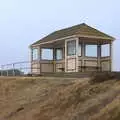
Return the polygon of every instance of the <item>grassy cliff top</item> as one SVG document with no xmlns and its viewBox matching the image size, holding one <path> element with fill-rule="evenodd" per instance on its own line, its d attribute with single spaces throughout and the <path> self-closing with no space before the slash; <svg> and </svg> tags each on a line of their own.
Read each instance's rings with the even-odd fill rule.
<svg viewBox="0 0 120 120">
<path fill-rule="evenodd" d="M 0 80 L 0 120 L 120 120 L 120 81 L 115 79 L 94 84 L 91 84 L 89 78 L 83 78 L 85 79 L 80 78 L 74 79 L 76 78 L 69 78 L 39 77 L 27 77 L 1 77 Z"/>
</svg>

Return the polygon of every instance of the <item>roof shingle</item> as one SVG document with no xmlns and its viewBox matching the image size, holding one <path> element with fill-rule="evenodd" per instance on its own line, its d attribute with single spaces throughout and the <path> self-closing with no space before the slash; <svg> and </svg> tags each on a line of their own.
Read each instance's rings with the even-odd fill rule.
<svg viewBox="0 0 120 120">
<path fill-rule="evenodd" d="M 113 37 L 106 34 L 96 29 L 91 27 L 84 23 L 77 25 L 67 28 L 56 31 L 37 41 L 31 45 L 41 44 L 39 43 L 47 42 L 49 41 L 58 39 L 74 35 L 90 36 L 100 37 L 105 38 L 107 38 L 111 40 L 115 39 Z"/>
</svg>

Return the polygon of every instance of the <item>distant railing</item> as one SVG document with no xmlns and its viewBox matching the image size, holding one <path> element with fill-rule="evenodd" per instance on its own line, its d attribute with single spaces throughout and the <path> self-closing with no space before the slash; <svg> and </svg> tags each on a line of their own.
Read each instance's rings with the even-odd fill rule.
<svg viewBox="0 0 120 120">
<path fill-rule="evenodd" d="M 5 64 L 0 66 L 0 76 L 19 76 L 24 75 L 31 74 L 31 66 L 31 62 L 29 61 L 21 61 L 23 62 L 18 62 L 9 64 Z M 38 69 L 36 68 L 32 68 L 33 69 Z"/>
</svg>

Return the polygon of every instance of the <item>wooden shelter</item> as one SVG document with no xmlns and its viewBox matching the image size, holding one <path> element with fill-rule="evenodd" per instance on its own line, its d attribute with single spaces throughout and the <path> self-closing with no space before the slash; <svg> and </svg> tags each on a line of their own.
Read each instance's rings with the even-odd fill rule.
<svg viewBox="0 0 120 120">
<path fill-rule="evenodd" d="M 30 44 L 31 52 L 31 72 L 35 74 L 45 73 L 50 72 L 79 72 L 98 71 L 111 71 L 112 69 L 112 44 L 114 40 L 114 38 L 96 29 L 91 27 L 84 23 L 77 25 L 71 27 L 56 31 L 41 39 L 31 45 Z M 47 59 L 43 58 L 44 55 L 48 56 L 52 55 L 52 57 Z M 48 50 L 49 49 L 48 53 L 46 52 L 45 54 L 44 50 Z"/>
</svg>

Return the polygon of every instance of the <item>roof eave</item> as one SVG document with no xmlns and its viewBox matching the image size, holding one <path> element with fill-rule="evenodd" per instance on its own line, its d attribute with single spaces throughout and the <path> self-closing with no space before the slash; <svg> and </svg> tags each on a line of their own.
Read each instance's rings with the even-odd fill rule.
<svg viewBox="0 0 120 120">
<path fill-rule="evenodd" d="M 69 36 L 57 39 L 49 41 L 44 41 L 46 42 L 43 41 L 39 43 L 34 44 L 36 43 L 30 45 L 29 47 L 31 48 L 32 47 L 37 46 L 43 44 L 52 43 L 56 41 L 68 39 L 76 37 L 83 37 L 90 38 L 101 39 L 114 41 L 116 39 L 113 37 L 105 37 L 97 36 L 93 36 L 87 35 L 89 36 L 85 35 L 71 35 L 73 36 Z"/>
<path fill-rule="evenodd" d="M 54 40 L 46 41 L 45 42 L 41 40 L 42 42 L 35 44 L 30 45 L 30 47 L 32 47 L 43 44 L 51 43 L 62 40 L 73 38 L 78 37 L 75 35 L 71 35 L 73 36 L 69 36 L 60 38 Z"/>
<path fill-rule="evenodd" d="M 77 37 L 84 37 L 89 38 L 102 39 L 111 40 L 115 40 L 115 38 L 111 37 L 106 37 L 98 36 L 86 35 L 77 35 Z"/>
</svg>

